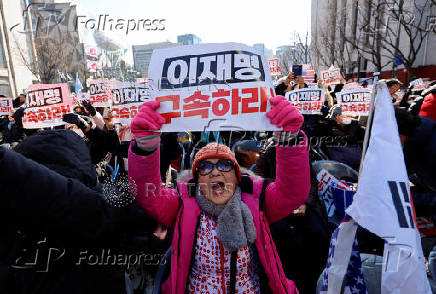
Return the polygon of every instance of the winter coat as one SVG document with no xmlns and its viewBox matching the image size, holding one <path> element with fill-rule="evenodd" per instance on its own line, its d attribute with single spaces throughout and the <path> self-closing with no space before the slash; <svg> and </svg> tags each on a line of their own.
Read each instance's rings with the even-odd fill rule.
<svg viewBox="0 0 436 294">
<path fill-rule="evenodd" d="M 419 178 L 423 186 L 428 190 L 436 192 L 436 122 L 426 117 L 421 117 L 421 123 L 416 130 L 413 135 L 409 136 L 404 146 L 404 156 L 407 169 L 409 175 L 415 173 Z"/>
<path fill-rule="evenodd" d="M 0 148 L 0 200 L 2 204 L 0 208 L 0 293 L 5 294 L 63 293 L 68 294 L 119 294 L 125 293 L 124 265 L 91 265 L 85 257 L 91 254 L 101 253 L 103 248 L 112 249 L 112 253 L 121 253 L 128 236 L 152 230 L 157 225 L 138 208 L 132 205 L 118 208 L 105 201 L 104 196 L 96 187 L 95 169 L 91 163 L 88 149 L 82 139 L 72 131 L 64 130 L 42 132 L 23 141 L 16 149 L 19 153 Z M 35 257 L 38 257 L 36 266 L 28 266 Z M 77 265 L 81 255 L 85 258 Z"/>
<path fill-rule="evenodd" d="M 269 229 L 269 224 L 278 221 L 305 202 L 309 193 L 310 185 L 309 169 L 307 145 L 290 147 L 278 147 L 277 154 L 277 177 L 275 182 L 254 179 L 245 175 L 239 185 L 242 192 L 242 201 L 250 208 L 257 234 L 255 245 L 265 275 L 268 281 L 268 285 L 271 293 L 297 293 L 295 284 L 286 278 Z M 141 207 L 153 218 L 166 225 L 174 228 L 174 235 L 171 248 L 171 268 L 170 277 L 162 284 L 162 293 L 183 294 L 186 288 L 192 259 L 195 237 L 201 211 L 195 199 L 195 191 L 189 183 L 194 182 L 178 182 L 178 190 L 162 187 L 159 169 L 160 149 L 146 156 L 140 156 L 134 141 L 129 152 L 129 175 L 130 179 L 137 189 L 137 200 Z M 159 188 L 154 190 L 154 186 Z"/>
</svg>

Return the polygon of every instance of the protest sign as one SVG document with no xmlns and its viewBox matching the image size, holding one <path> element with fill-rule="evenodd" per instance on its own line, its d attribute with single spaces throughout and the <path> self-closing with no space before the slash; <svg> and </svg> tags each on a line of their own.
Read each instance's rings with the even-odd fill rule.
<svg viewBox="0 0 436 294">
<path fill-rule="evenodd" d="M 97 71 L 97 67 L 98 65 L 97 61 L 87 60 L 87 70 L 90 72 L 95 72 Z"/>
<path fill-rule="evenodd" d="M 324 103 L 325 96 L 324 93 L 324 89 L 303 88 L 305 89 L 301 89 L 292 91 L 286 93 L 285 97 L 303 114 L 321 114 L 321 109 Z"/>
<path fill-rule="evenodd" d="M 355 82 L 350 82 L 352 83 L 348 83 L 344 85 L 342 89 L 343 91 L 347 90 L 351 90 L 363 88 L 362 87 L 359 83 Z"/>
<path fill-rule="evenodd" d="M 138 111 L 140 106 L 146 101 L 150 100 L 147 86 L 143 84 L 124 82 L 114 81 L 109 83 L 108 88 L 110 90 L 112 103 L 112 113 L 114 122 L 126 124 L 130 124 L 131 120 L 135 117 Z"/>
<path fill-rule="evenodd" d="M 63 125 L 62 116 L 64 114 L 72 112 L 72 107 L 73 101 L 68 89 L 68 85 L 64 83 L 65 84 L 42 84 L 30 85 L 26 98 L 26 108 L 24 112 L 23 123 L 23 127 L 29 129 L 42 128 Z"/>
<path fill-rule="evenodd" d="M 302 75 L 306 83 L 313 83 L 315 78 L 315 71 L 310 64 L 303 64 L 302 67 Z"/>
<path fill-rule="evenodd" d="M 281 75 L 280 60 L 280 58 L 268 58 L 268 63 L 271 75 L 273 76 L 277 76 Z"/>
<path fill-rule="evenodd" d="M 426 88 L 426 85 L 425 85 L 423 80 L 421 79 L 417 79 L 415 80 L 410 82 L 410 85 L 414 85 L 413 90 L 416 91 L 422 90 Z"/>
<path fill-rule="evenodd" d="M 396 101 L 401 101 L 403 97 L 405 94 L 405 92 L 403 91 L 399 91 L 395 93 L 395 97 Z"/>
<path fill-rule="evenodd" d="M 106 88 L 106 84 L 108 83 L 108 80 L 93 80 L 90 82 L 89 91 L 89 100 L 91 104 L 95 107 L 110 107 L 111 105 L 110 96 L 109 98 L 108 92 Z"/>
<path fill-rule="evenodd" d="M 81 102 L 85 100 L 88 101 L 90 100 L 90 96 L 89 93 L 80 93 L 76 95 L 78 96 L 74 96 L 73 94 L 73 106 L 81 106 Z"/>
<path fill-rule="evenodd" d="M 0 116 L 7 115 L 8 115 L 11 113 L 13 105 L 12 100 L 12 98 L 6 97 L 0 97 Z"/>
<path fill-rule="evenodd" d="M 324 203 L 329 217 L 332 217 L 335 211 L 335 208 L 333 195 L 332 188 L 336 187 L 343 190 L 351 190 L 351 187 L 344 182 L 339 180 L 328 172 L 327 170 L 321 169 L 318 173 L 316 177 L 318 182 L 318 195 Z"/>
<path fill-rule="evenodd" d="M 86 44 L 84 45 L 85 55 L 88 56 L 96 58 L 98 57 L 98 54 L 97 47 L 89 44 Z"/>
<path fill-rule="evenodd" d="M 336 98 L 338 103 L 342 109 L 342 114 L 348 115 L 352 115 L 367 116 L 369 113 L 371 96 L 371 92 L 367 89 L 361 89 L 349 90 L 336 93 Z"/>
<path fill-rule="evenodd" d="M 153 100 L 161 101 L 159 112 L 167 119 L 162 130 L 169 132 L 183 131 L 246 130 L 277 130 L 276 126 L 272 125 L 265 114 L 270 108 L 268 101 L 274 94 L 268 62 L 251 47 L 242 44 L 233 43 L 205 44 L 185 46 L 154 50 L 148 72 L 150 96 Z"/>
<path fill-rule="evenodd" d="M 330 69 L 325 71 L 321 71 L 321 78 L 324 82 L 325 85 L 329 85 L 340 84 L 342 80 L 341 74 L 339 68 L 330 68 Z"/>
</svg>

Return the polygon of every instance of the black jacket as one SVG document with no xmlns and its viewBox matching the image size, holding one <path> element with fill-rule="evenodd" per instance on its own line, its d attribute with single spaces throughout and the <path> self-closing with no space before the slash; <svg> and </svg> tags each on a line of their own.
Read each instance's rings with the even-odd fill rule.
<svg viewBox="0 0 436 294">
<path fill-rule="evenodd" d="M 409 136 L 404 147 L 404 155 L 407 168 L 408 174 L 416 174 L 427 191 L 436 192 L 436 122 L 426 117 L 419 116 L 421 123 L 412 136 Z"/>
<path fill-rule="evenodd" d="M 0 143 L 8 143 L 17 142 L 21 141 L 24 136 L 24 132 L 22 126 L 21 120 L 17 122 L 14 122 L 10 124 L 8 117 L 3 117 L 5 118 L 0 118 L 0 131 L 3 135 L 3 142 L 0 141 Z"/>
<path fill-rule="evenodd" d="M 103 253 L 103 249 L 111 249 L 111 253 L 122 254 L 130 235 L 152 231 L 156 223 L 152 221 L 133 204 L 118 208 L 107 203 L 95 184 L 95 175 L 86 146 L 80 137 L 73 132 L 65 130 L 43 132 L 27 139 L 16 148 L 27 156 L 44 163 L 44 166 L 14 151 L 0 148 L 0 185 L 2 190 L 0 212 L 0 294 L 18 293 L 69 293 L 73 294 L 92 293 L 125 293 L 124 265 L 120 261 L 117 265 L 103 264 L 92 265 L 95 258 Z M 92 254 L 94 259 L 88 259 Z"/>
</svg>

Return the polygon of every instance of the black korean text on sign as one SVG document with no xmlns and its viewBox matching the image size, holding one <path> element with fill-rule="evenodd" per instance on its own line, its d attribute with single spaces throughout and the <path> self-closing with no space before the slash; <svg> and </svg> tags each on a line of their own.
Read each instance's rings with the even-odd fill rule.
<svg viewBox="0 0 436 294">
<path fill-rule="evenodd" d="M 321 99 L 321 90 L 313 90 L 309 91 L 305 91 L 295 92 L 293 94 L 291 91 L 289 95 L 285 95 L 287 96 L 289 101 L 297 101 L 301 102 L 306 101 L 320 101 Z"/>
<path fill-rule="evenodd" d="M 146 88 L 128 87 L 127 88 L 123 88 L 113 89 L 112 91 L 113 101 L 113 105 L 119 105 L 131 103 L 144 102 L 148 100 L 149 98 L 148 91 Z"/>
<path fill-rule="evenodd" d="M 89 89 L 90 95 L 93 95 L 106 93 L 105 84 L 106 83 L 91 83 Z"/>
<path fill-rule="evenodd" d="M 250 52 L 242 51 L 227 51 L 217 53 L 198 55 L 192 55 L 168 58 L 164 60 L 163 67 L 161 85 L 161 89 L 171 89 L 214 84 L 226 84 L 261 81 L 265 81 L 265 71 L 262 64 L 261 56 Z"/>
<path fill-rule="evenodd" d="M 344 94 L 340 97 L 342 97 L 342 102 L 366 102 L 370 101 L 370 94 L 366 92 L 359 92 L 361 93 L 356 93 Z"/>
<path fill-rule="evenodd" d="M 64 103 L 63 102 L 62 92 L 60 87 L 49 89 L 30 91 L 28 92 L 26 98 L 26 103 L 27 107 L 34 107 L 47 106 Z"/>
</svg>

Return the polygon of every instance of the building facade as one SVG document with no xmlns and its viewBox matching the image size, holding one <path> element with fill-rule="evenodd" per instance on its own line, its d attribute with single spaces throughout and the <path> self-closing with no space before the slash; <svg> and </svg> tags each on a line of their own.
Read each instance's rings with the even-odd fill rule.
<svg viewBox="0 0 436 294">
<path fill-rule="evenodd" d="M 0 94 L 10 97 L 15 97 L 22 93 L 26 92 L 28 87 L 35 78 L 26 66 L 21 58 L 21 54 L 24 54 L 28 60 L 32 60 L 32 44 L 30 36 L 26 28 L 26 24 L 28 21 L 27 15 L 23 12 L 27 5 L 27 1 L 9 0 L 4 0 L 0 2 L 0 90 Z"/>
<path fill-rule="evenodd" d="M 182 35 L 179 35 L 177 38 L 177 42 L 184 45 L 193 45 L 202 43 L 202 41 L 200 38 L 193 34 L 186 34 Z"/>
<path fill-rule="evenodd" d="M 148 66 L 149 66 L 152 54 L 155 49 L 160 49 L 179 46 L 183 44 L 168 42 L 160 42 L 158 43 L 154 43 L 143 45 L 133 45 L 132 48 L 133 57 L 134 65 L 134 69 L 139 72 L 141 72 L 143 77 L 148 77 Z"/>
<path fill-rule="evenodd" d="M 312 63 L 318 71 L 326 69 L 332 65 L 340 67 L 343 73 L 349 77 L 365 77 L 376 71 L 381 72 L 384 79 L 395 75 L 404 82 L 415 77 L 425 77 L 436 78 L 436 54 L 436 6 L 433 1 L 417 0 L 401 0 L 397 1 L 381 0 L 312 0 L 311 12 L 312 16 L 311 37 L 312 42 L 311 51 Z"/>
<path fill-rule="evenodd" d="M 266 58 L 271 58 L 273 55 L 273 51 L 270 49 L 266 48 L 264 44 L 262 43 L 257 43 L 253 45 L 253 47 L 258 53 L 263 55 Z"/>
</svg>

